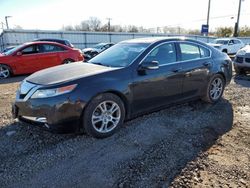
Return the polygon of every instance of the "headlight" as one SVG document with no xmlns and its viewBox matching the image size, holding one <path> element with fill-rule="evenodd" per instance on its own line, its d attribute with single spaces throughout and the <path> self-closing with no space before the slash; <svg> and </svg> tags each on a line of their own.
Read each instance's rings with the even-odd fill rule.
<svg viewBox="0 0 250 188">
<path fill-rule="evenodd" d="M 243 57 L 246 53 L 246 51 L 244 50 L 239 50 L 237 53 L 237 55 L 243 55 Z"/>
<path fill-rule="evenodd" d="M 73 85 L 66 86 L 58 88 L 48 89 L 39 89 L 30 97 L 33 98 L 45 98 L 52 97 L 68 93 L 72 91 L 76 88 L 77 84 L 73 84 Z"/>
</svg>

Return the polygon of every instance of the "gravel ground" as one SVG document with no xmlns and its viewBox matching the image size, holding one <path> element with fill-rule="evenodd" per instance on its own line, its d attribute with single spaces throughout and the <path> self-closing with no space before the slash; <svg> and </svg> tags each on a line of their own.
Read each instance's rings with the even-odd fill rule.
<svg viewBox="0 0 250 188">
<path fill-rule="evenodd" d="M 82 135 L 58 135 L 43 131 L 36 127 L 16 122 L 11 118 L 11 103 L 14 99 L 19 82 L 25 77 L 16 77 L 6 80 L 0 80 L 0 187 L 207 187 L 249 187 L 250 183 L 250 89 L 250 77 L 236 77 L 227 88 L 221 101 L 214 105 L 207 104 L 200 101 L 193 102 L 171 107 L 164 110 L 143 116 L 127 122 L 116 134 L 109 138 L 100 140 Z"/>
</svg>

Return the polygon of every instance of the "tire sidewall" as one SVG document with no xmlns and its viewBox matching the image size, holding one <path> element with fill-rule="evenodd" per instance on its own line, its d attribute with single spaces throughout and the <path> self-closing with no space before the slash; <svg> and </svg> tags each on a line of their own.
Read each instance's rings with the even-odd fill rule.
<svg viewBox="0 0 250 188">
<path fill-rule="evenodd" d="M 1 77 L 0 79 L 5 79 L 10 77 L 11 75 L 11 70 L 9 66 L 2 64 L 0 64 L 0 67 L 4 67 L 4 68 L 8 69 L 9 73 L 10 74 L 6 77 L 5 78 Z"/>
<path fill-rule="evenodd" d="M 83 126 L 85 133 L 86 133 L 91 136 L 98 138 L 105 138 L 110 136 L 114 134 L 120 127 L 122 125 L 125 118 L 125 108 L 123 103 L 121 99 L 117 96 L 113 94 L 109 93 L 103 93 L 105 94 L 101 94 L 91 100 L 90 102 L 86 107 L 83 117 Z M 117 103 L 120 108 L 121 112 L 121 117 L 119 122 L 115 128 L 111 131 L 107 133 L 101 133 L 95 130 L 95 129 L 92 124 L 92 115 L 97 106 L 104 101 L 113 101 Z"/>
<path fill-rule="evenodd" d="M 209 82 L 207 89 L 207 97 L 209 98 L 209 102 L 211 103 L 215 103 L 219 101 L 221 98 L 224 92 L 225 86 L 225 81 L 222 75 L 218 74 L 217 74 L 213 76 L 212 77 Z M 214 80 L 218 78 L 220 78 L 223 84 L 222 92 L 221 93 L 218 99 L 214 100 L 214 98 L 213 100 L 210 94 L 210 92 L 212 85 L 211 85 Z"/>
</svg>

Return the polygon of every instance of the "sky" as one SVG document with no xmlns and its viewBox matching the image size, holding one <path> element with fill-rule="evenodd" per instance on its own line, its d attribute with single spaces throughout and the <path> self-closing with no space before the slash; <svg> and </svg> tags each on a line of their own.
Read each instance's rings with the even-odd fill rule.
<svg viewBox="0 0 250 188">
<path fill-rule="evenodd" d="M 144 26 L 146 28 L 153 28 L 166 26 L 181 27 L 188 29 L 200 29 L 202 24 L 206 24 L 207 11 L 208 7 L 208 0 L 154 0 L 152 1 L 134 0 L 55 0 L 0 0 L 0 22 L 6 23 L 5 22 L 4 16 L 13 16 L 8 19 L 10 28 L 12 28 L 18 25 L 25 29 L 34 29 L 57 30 L 67 25 L 75 25 L 80 23 L 81 21 L 86 20 L 90 17 L 98 17 L 103 23 L 107 23 L 107 18 L 111 18 L 111 24 Z M 223 26 L 233 26 L 236 21 L 238 9 L 239 0 L 211 0 L 210 21 L 210 30 Z M 250 0 L 242 0 L 242 5 L 240 21 L 240 26 L 246 25 L 250 26 Z"/>
</svg>

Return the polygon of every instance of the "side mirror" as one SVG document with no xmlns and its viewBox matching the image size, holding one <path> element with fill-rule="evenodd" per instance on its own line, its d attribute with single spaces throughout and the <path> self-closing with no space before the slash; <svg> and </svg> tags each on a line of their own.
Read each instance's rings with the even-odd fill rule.
<svg viewBox="0 0 250 188">
<path fill-rule="evenodd" d="M 140 68 L 140 69 L 145 70 L 154 70 L 159 69 L 159 62 L 157 61 L 153 61 L 151 62 L 143 62 Z"/>
<path fill-rule="evenodd" d="M 21 53 L 20 51 L 15 54 L 18 56 L 22 56 L 22 51 Z"/>
</svg>

